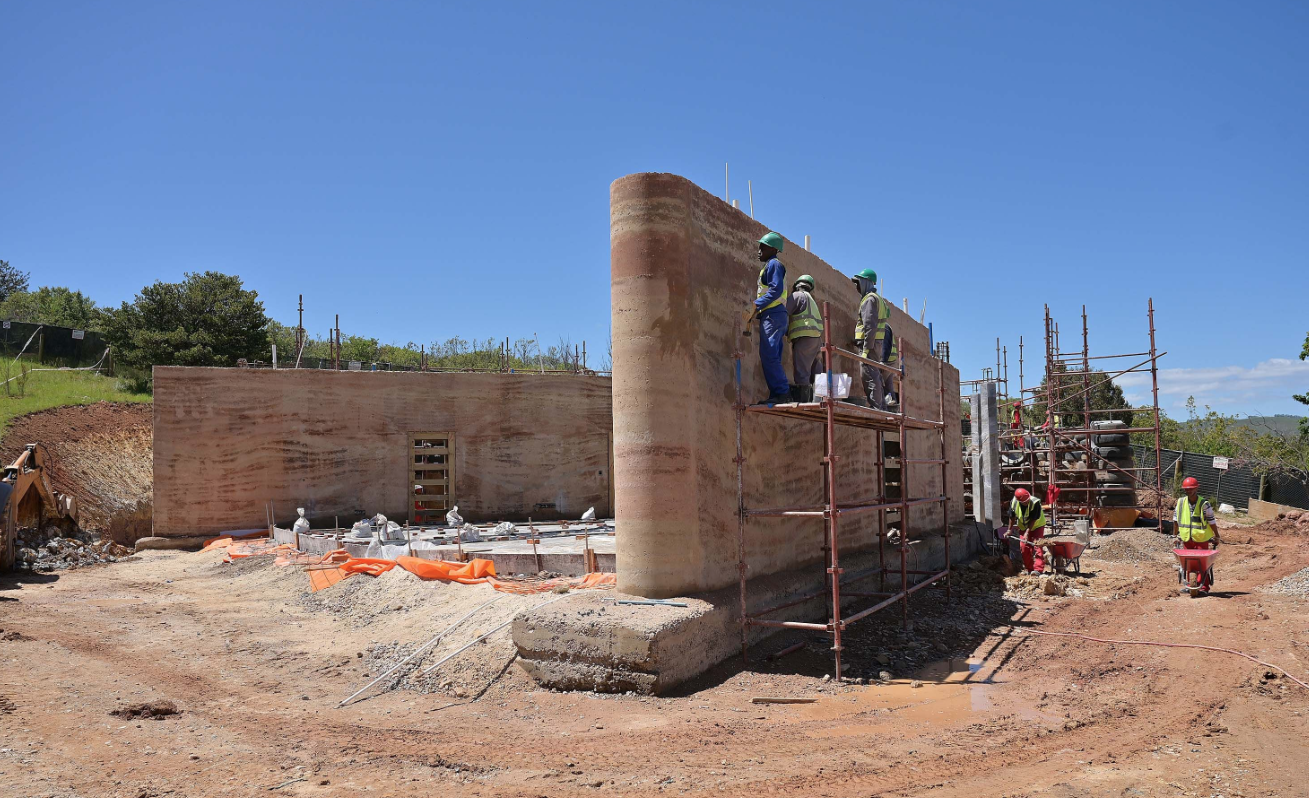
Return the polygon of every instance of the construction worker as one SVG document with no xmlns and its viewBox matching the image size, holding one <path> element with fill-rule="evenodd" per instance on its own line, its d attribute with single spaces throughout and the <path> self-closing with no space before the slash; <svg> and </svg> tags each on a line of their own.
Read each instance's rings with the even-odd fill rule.
<svg viewBox="0 0 1309 798">
<path fill-rule="evenodd" d="M 813 400 L 813 376 L 823 369 L 821 351 L 824 324 L 820 309 L 812 295 L 815 284 L 814 278 L 806 274 L 800 276 L 795 282 L 786 303 L 786 308 L 789 320 L 787 334 L 792 346 L 793 376 L 791 395 L 796 402 L 809 402 Z"/>
<path fill-rule="evenodd" d="M 1032 497 L 1025 488 L 1017 488 L 1010 506 L 1010 522 L 1011 536 L 1016 529 L 1020 537 L 1020 547 L 1024 571 L 1040 573 L 1045 569 L 1043 549 L 1035 545 L 1035 541 L 1043 538 L 1046 521 L 1040 500 Z"/>
<path fill-rule="evenodd" d="M 790 387 L 781 359 L 788 323 L 786 304 L 788 295 L 785 283 L 785 268 L 778 258 L 784 246 L 783 238 L 777 232 L 768 232 L 758 241 L 758 260 L 766 265 L 760 270 L 757 285 L 757 294 L 751 310 L 746 312 L 748 319 L 758 318 L 760 323 L 759 353 L 761 365 L 769 390 L 769 397 L 757 404 L 791 403 Z"/>
<path fill-rule="evenodd" d="M 1184 549 L 1216 549 L 1220 542 L 1213 508 L 1209 501 L 1198 495 L 1199 483 L 1194 477 L 1186 477 L 1182 484 L 1184 495 L 1176 501 L 1174 519 L 1178 536 Z M 1199 590 L 1203 594 L 1207 594 L 1212 586 L 1213 574 L 1211 568 L 1198 573 Z M 1187 581 L 1190 585 L 1189 572 Z"/>
<path fill-rule="evenodd" d="M 877 273 L 871 269 L 864 269 L 851 278 L 862 296 L 857 314 L 855 337 L 855 346 L 860 356 L 895 367 L 898 363 L 898 346 L 888 322 L 890 315 L 890 305 L 877 294 Z M 881 410 L 887 409 L 887 395 L 892 394 L 892 402 L 898 404 L 898 399 L 894 398 L 893 378 L 876 367 L 861 363 L 861 379 L 867 394 L 867 402 L 857 401 L 851 402 Z"/>
</svg>

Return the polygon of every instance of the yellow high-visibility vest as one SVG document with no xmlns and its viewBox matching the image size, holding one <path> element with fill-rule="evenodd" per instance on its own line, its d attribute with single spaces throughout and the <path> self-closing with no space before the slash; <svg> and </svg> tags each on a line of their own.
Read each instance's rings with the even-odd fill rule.
<svg viewBox="0 0 1309 798">
<path fill-rule="evenodd" d="M 876 329 L 873 332 L 872 339 L 876 345 L 869 347 L 872 351 L 880 353 L 881 349 L 880 344 L 885 338 L 887 325 L 890 315 L 890 305 L 874 292 L 870 291 L 861 300 L 857 314 L 855 333 L 855 341 L 863 345 L 868 337 L 868 333 L 862 321 L 864 306 L 871 301 L 878 302 Z"/>
<path fill-rule="evenodd" d="M 1204 515 L 1203 509 L 1207 500 L 1197 494 L 1196 504 L 1192 505 L 1184 494 L 1178 499 L 1175 509 L 1175 520 L 1177 527 L 1178 537 L 1185 542 L 1207 542 L 1213 538 L 1214 533 Z"/>
<path fill-rule="evenodd" d="M 1038 499 L 1031 503 L 1023 503 L 1014 498 L 1011 503 L 1011 515 L 1017 522 L 1018 527 L 1023 531 L 1029 531 L 1042 528 L 1047 524 L 1043 512 L 1043 507 Z"/>
<path fill-rule="evenodd" d="M 789 293 L 783 282 L 781 294 L 778 299 L 759 309 L 760 313 L 786 303 Z M 760 270 L 759 274 L 756 299 L 761 299 L 766 295 L 770 288 L 767 284 L 764 283 L 765 268 Z"/>
<path fill-rule="evenodd" d="M 824 328 L 822 317 L 817 308 L 817 304 L 812 295 L 808 295 L 804 308 L 798 313 L 790 317 L 787 334 L 790 340 L 806 337 L 818 337 L 822 336 Z"/>
</svg>

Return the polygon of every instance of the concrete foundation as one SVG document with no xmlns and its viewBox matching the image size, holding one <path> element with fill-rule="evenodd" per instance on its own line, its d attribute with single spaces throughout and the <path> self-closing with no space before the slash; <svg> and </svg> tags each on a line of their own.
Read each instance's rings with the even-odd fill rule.
<svg viewBox="0 0 1309 798">
<path fill-rule="evenodd" d="M 679 599 L 689 604 L 688 608 L 615 605 L 612 600 L 626 596 L 588 591 L 562 602 L 517 616 L 511 629 L 522 667 L 539 682 L 551 688 L 662 694 L 730 657 L 739 656 L 741 648 L 739 594 L 735 587 Z M 814 591 L 823 584 L 821 571 L 813 568 L 773 574 L 751 583 L 751 606 L 782 603 Z M 933 570 L 944 567 L 944 541 L 940 534 L 911 542 L 915 567 Z M 970 523 L 951 530 L 951 556 L 955 563 L 969 560 L 979 551 L 976 529 Z M 876 550 L 869 550 L 842 558 L 848 581 L 880 567 Z M 813 620 L 827 617 L 822 598 L 770 615 L 779 620 Z M 875 600 L 849 597 L 842 605 L 854 610 Z M 765 638 L 770 632 L 757 627 L 752 630 L 752 642 Z M 887 576 L 888 591 L 897 589 L 898 576 Z M 875 575 L 859 584 L 872 589 L 879 583 Z M 898 569 L 898 554 L 888 553 L 888 565 Z M 884 611 L 898 614 L 895 606 Z"/>
<path fill-rule="evenodd" d="M 540 542 L 534 550 L 532 545 L 521 539 L 498 539 L 464 543 L 462 547 L 451 541 L 427 531 L 413 531 L 410 536 L 416 545 L 399 553 L 424 559 L 458 561 L 461 555 L 467 559 L 477 558 L 491 560 L 498 575 L 534 575 L 541 571 L 567 576 L 583 576 L 587 573 L 584 551 L 587 546 L 594 552 L 598 573 L 615 573 L 615 542 L 611 523 L 607 528 L 612 531 L 589 534 L 586 542 L 569 533 L 559 533 L 551 537 L 548 529 L 539 530 Z M 321 531 L 297 535 L 293 530 L 277 528 L 274 533 L 276 543 L 291 545 L 306 553 L 320 555 L 342 548 L 354 557 L 378 556 L 369 552 L 369 544 L 347 541 L 340 532 Z"/>
<path fill-rule="evenodd" d="M 154 371 L 154 536 L 213 536 L 226 530 L 267 526 L 266 506 L 271 503 L 277 523 L 288 527 L 302 506 L 315 529 L 345 525 L 380 512 L 401 523 L 411 519 L 411 434 L 447 433 L 453 442 L 451 499 L 467 521 L 578 519 L 591 506 L 600 517 L 612 516 L 610 379 L 570 375 L 380 372 L 156 367 Z"/>
</svg>

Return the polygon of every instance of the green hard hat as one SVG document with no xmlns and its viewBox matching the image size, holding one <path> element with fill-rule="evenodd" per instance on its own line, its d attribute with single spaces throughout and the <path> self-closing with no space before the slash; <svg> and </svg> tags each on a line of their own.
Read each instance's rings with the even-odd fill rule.
<svg viewBox="0 0 1309 798">
<path fill-rule="evenodd" d="M 811 289 L 815 287 L 815 279 L 810 275 L 806 274 L 802 274 L 795 280 L 794 285 L 799 285 L 803 283 L 807 284 Z"/>
<path fill-rule="evenodd" d="M 779 252 L 783 251 L 784 241 L 781 235 L 775 232 L 770 231 L 763 236 L 758 242 L 774 249 Z"/>
<path fill-rule="evenodd" d="M 877 281 L 877 274 L 872 268 L 865 268 L 854 275 L 854 278 L 863 278 L 868 280 L 875 284 Z"/>
</svg>

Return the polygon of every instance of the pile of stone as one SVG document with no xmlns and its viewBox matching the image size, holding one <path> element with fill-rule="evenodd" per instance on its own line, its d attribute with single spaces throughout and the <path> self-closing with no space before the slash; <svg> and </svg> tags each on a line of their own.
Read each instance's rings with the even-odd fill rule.
<svg viewBox="0 0 1309 798">
<path fill-rule="evenodd" d="M 1080 597 L 1084 595 L 1083 588 L 1089 584 L 1089 580 L 1081 577 L 1072 577 L 1062 574 L 1044 574 L 1027 573 L 1005 578 L 1006 596 L 1021 598 L 1035 598 L 1044 596 L 1061 597 Z"/>
<path fill-rule="evenodd" d="M 1304 597 L 1309 597 L 1309 568 L 1305 568 L 1269 585 L 1260 588 L 1265 592 Z"/>
<path fill-rule="evenodd" d="M 55 525 L 50 525 L 42 529 L 20 528 L 17 533 L 16 568 L 36 571 L 55 571 L 117 561 L 132 554 L 130 549 L 108 540 L 102 540 L 98 534 L 79 530 L 69 532 Z"/>
</svg>

